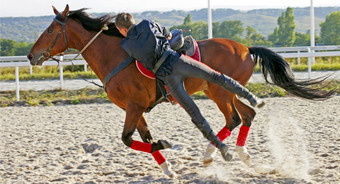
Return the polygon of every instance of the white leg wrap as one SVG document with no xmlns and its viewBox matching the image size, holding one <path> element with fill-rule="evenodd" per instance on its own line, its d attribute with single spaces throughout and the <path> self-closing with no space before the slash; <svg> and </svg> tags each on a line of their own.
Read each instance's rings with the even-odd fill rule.
<svg viewBox="0 0 340 184">
<path fill-rule="evenodd" d="M 207 147 L 206 151 L 204 155 L 204 158 L 203 163 L 204 167 L 210 166 L 209 165 L 212 163 L 213 159 L 214 155 L 215 157 L 216 150 L 217 150 L 215 146 L 210 143 L 209 143 Z"/>
<path fill-rule="evenodd" d="M 164 174 L 170 177 L 170 178 L 174 178 L 176 177 L 176 173 L 171 170 L 171 164 L 167 161 L 166 161 L 160 165 L 161 169 L 163 170 Z"/>
<path fill-rule="evenodd" d="M 239 157 L 241 160 L 242 161 L 249 167 L 250 166 L 251 158 L 251 157 L 248 152 L 245 146 L 236 146 L 236 152 L 238 153 Z"/>
</svg>

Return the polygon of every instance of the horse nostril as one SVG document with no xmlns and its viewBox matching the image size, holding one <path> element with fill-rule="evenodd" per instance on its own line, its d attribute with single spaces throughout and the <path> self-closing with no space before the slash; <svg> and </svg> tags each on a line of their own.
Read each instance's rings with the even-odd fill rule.
<svg viewBox="0 0 340 184">
<path fill-rule="evenodd" d="M 33 58 L 33 54 L 29 53 L 31 54 L 28 54 L 27 58 L 30 60 L 34 59 Z"/>
</svg>

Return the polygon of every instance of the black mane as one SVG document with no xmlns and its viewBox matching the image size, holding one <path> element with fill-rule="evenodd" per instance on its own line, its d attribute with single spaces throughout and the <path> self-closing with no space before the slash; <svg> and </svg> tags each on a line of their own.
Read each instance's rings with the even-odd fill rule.
<svg viewBox="0 0 340 184">
<path fill-rule="evenodd" d="M 121 35 L 121 34 L 116 27 L 114 22 L 112 20 L 116 17 L 108 14 L 102 16 L 98 18 L 93 18 L 85 12 L 86 8 L 82 8 L 84 9 L 74 10 L 76 11 L 70 11 L 68 17 L 80 21 L 85 29 L 89 31 L 99 32 L 105 23 L 107 25 L 109 29 L 103 31 L 104 34 L 112 36 L 121 37 L 123 38 L 125 36 Z"/>
</svg>

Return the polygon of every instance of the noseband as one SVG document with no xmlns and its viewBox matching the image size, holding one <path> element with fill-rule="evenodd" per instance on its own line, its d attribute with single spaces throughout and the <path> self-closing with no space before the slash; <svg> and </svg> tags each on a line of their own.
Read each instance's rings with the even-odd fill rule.
<svg viewBox="0 0 340 184">
<path fill-rule="evenodd" d="M 58 18 L 62 16 L 59 14 L 53 19 L 58 23 L 62 25 L 62 26 L 58 33 L 56 37 L 50 46 L 46 51 L 44 51 L 41 57 L 45 57 L 43 58 L 46 59 L 52 58 L 53 60 L 60 61 L 56 58 L 52 57 L 51 56 L 50 52 L 55 45 L 62 32 L 64 33 L 64 39 L 66 46 L 67 50 L 68 49 L 68 45 L 67 41 L 66 36 L 65 26 L 68 19 L 68 18 L 67 16 L 63 22 L 58 19 Z"/>
</svg>

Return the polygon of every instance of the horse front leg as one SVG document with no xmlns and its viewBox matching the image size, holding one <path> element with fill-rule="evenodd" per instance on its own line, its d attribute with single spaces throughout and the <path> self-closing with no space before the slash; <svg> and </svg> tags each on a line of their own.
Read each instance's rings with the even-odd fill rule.
<svg viewBox="0 0 340 184">
<path fill-rule="evenodd" d="M 159 141 L 155 144 L 153 143 L 153 139 L 152 137 L 145 118 L 143 114 L 139 121 L 137 127 L 137 129 L 143 141 L 143 142 L 153 144 L 151 145 L 155 145 L 155 147 L 163 148 L 163 149 L 167 148 L 171 148 L 172 146 L 166 141 L 161 140 Z M 176 176 L 176 173 L 171 170 L 171 165 L 165 158 L 161 153 L 160 150 L 159 150 L 152 152 L 152 155 L 165 174 L 172 178 Z"/>
<path fill-rule="evenodd" d="M 137 129 L 143 141 L 144 142 L 152 144 L 153 142 L 153 137 L 152 137 L 149 129 L 145 118 L 143 114 L 138 122 L 137 127 Z"/>
<path fill-rule="evenodd" d="M 166 160 L 159 150 L 167 148 L 172 146 L 166 141 L 161 140 L 156 143 L 154 143 L 148 142 L 146 137 L 145 136 L 143 141 L 147 141 L 146 142 L 142 142 L 135 140 L 131 139 L 133 134 L 136 129 L 139 122 L 146 124 L 145 118 L 143 117 L 143 113 L 145 109 L 136 105 L 129 105 L 127 109 L 126 110 L 126 116 L 123 133 L 122 134 L 122 140 L 125 145 L 135 150 L 145 152 L 149 154 L 150 152 L 157 162 L 162 168 L 166 175 L 170 177 L 175 177 L 175 173 L 171 171 L 169 163 Z M 147 135 L 149 134 L 151 138 L 151 134 L 146 132 L 142 135 Z M 142 128 L 140 131 L 144 132 L 143 131 Z M 149 130 L 147 129 L 143 128 L 145 129 L 143 130 Z M 143 125 L 139 125 L 139 127 L 141 126 Z"/>
<path fill-rule="evenodd" d="M 234 105 L 233 100 L 232 102 L 233 95 L 229 95 L 229 99 L 220 100 L 222 99 L 216 101 L 216 103 L 221 111 L 224 115 L 226 120 L 226 126 L 225 126 L 219 131 L 217 135 L 220 140 L 223 141 L 228 137 L 231 135 L 231 131 L 241 123 L 241 119 Z M 217 149 L 216 148 L 213 144 L 209 143 L 205 152 L 203 162 L 204 167 L 208 166 L 212 163 Z M 228 96 L 224 94 L 224 98 L 228 98 Z"/>
</svg>

